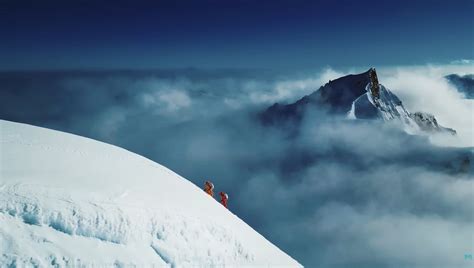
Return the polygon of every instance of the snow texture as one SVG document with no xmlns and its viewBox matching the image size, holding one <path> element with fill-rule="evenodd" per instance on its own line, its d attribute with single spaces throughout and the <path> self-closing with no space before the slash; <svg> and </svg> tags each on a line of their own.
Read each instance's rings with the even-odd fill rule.
<svg viewBox="0 0 474 268">
<path fill-rule="evenodd" d="M 0 267 L 112 267 L 224 267 L 302 267 L 298 263 L 264 238 L 219 203 L 190 182 L 164 167 L 145 158 L 120 148 L 85 138 L 56 131 L 0 120 Z"/>
<path fill-rule="evenodd" d="M 438 125 L 436 118 L 433 115 L 421 112 L 411 113 L 407 111 L 398 97 L 383 85 L 379 84 L 379 96 L 377 97 L 372 96 L 370 89 L 371 84 L 366 84 L 366 93 L 360 96 L 352 103 L 352 107 L 347 116 L 350 119 L 381 119 L 385 121 L 397 121 L 406 132 L 410 134 L 424 135 L 429 133 L 440 132 L 455 134 L 454 130 Z"/>
</svg>

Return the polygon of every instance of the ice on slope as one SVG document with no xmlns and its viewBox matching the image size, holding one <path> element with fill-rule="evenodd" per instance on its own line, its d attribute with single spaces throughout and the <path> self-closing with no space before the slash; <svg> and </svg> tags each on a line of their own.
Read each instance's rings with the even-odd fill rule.
<svg viewBox="0 0 474 268">
<path fill-rule="evenodd" d="M 357 101 L 355 101 L 353 102 L 352 103 L 351 108 L 347 114 L 347 118 L 353 120 L 357 119 L 356 115 L 355 114 L 355 103 Z"/>
<path fill-rule="evenodd" d="M 379 96 L 376 98 L 373 97 L 370 90 L 370 84 L 367 84 L 366 89 L 366 93 L 358 97 L 353 103 L 354 116 L 359 119 L 369 119 L 380 118 L 386 121 L 396 120 L 401 123 L 402 127 L 409 134 L 422 133 L 417 123 L 412 118 L 409 112 L 403 106 L 399 98 L 388 89 L 383 86 L 384 85 L 379 84 Z"/>
<path fill-rule="evenodd" d="M 0 120 L 0 266 L 82 266 L 139 266 L 174 267 L 245 266 L 300 267 L 298 263 L 265 239 L 237 217 L 190 182 L 162 166 L 147 159 L 117 147 L 73 135 L 31 126 Z"/>
</svg>

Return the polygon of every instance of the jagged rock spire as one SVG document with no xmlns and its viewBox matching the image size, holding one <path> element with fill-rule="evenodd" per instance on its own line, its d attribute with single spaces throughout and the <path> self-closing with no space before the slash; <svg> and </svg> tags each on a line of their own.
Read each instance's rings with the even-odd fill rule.
<svg viewBox="0 0 474 268">
<path fill-rule="evenodd" d="M 380 94 L 379 93 L 379 84 L 376 71 L 375 68 L 371 68 L 369 71 L 370 84 L 370 88 L 372 96 L 376 99 L 378 99 Z"/>
</svg>

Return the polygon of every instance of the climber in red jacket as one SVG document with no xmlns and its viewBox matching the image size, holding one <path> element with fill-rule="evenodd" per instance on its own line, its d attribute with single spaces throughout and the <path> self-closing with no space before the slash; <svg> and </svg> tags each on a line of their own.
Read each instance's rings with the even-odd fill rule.
<svg viewBox="0 0 474 268">
<path fill-rule="evenodd" d="M 223 206 L 227 208 L 228 206 L 227 207 L 228 199 L 228 195 L 224 192 L 220 192 L 221 200 L 222 201 L 220 201 Z"/>
</svg>

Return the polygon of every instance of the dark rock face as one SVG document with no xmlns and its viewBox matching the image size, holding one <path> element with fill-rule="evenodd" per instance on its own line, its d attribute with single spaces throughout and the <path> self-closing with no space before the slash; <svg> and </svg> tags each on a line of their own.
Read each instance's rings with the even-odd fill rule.
<svg viewBox="0 0 474 268">
<path fill-rule="evenodd" d="M 309 95 L 305 96 L 296 102 L 292 104 L 287 105 L 276 103 L 263 112 L 260 117 L 264 125 L 270 125 L 282 123 L 288 123 L 289 120 L 295 123 L 301 121 L 305 111 L 311 107 L 316 107 L 326 109 L 331 113 L 338 114 L 346 114 L 351 108 L 353 101 L 366 92 L 365 86 L 371 81 L 369 74 L 372 69 L 371 69 L 366 72 L 354 75 L 349 75 L 330 81 L 316 91 Z"/>
<path fill-rule="evenodd" d="M 366 95 L 364 94 L 357 98 L 355 102 L 354 103 L 354 116 L 359 119 L 374 119 L 379 117 L 378 110 L 375 106 L 372 105 Z M 365 107 L 365 109 L 359 109 L 356 107 Z"/>
<path fill-rule="evenodd" d="M 447 75 L 445 78 L 457 88 L 459 92 L 463 93 L 468 99 L 474 99 L 474 74 L 466 75 L 462 76 L 455 74 L 450 74 L 452 75 Z"/>
<path fill-rule="evenodd" d="M 370 86 L 370 90 L 372 95 L 375 99 L 379 98 L 380 93 L 379 92 L 379 85 L 378 78 L 374 67 L 369 70 Z"/>
</svg>

